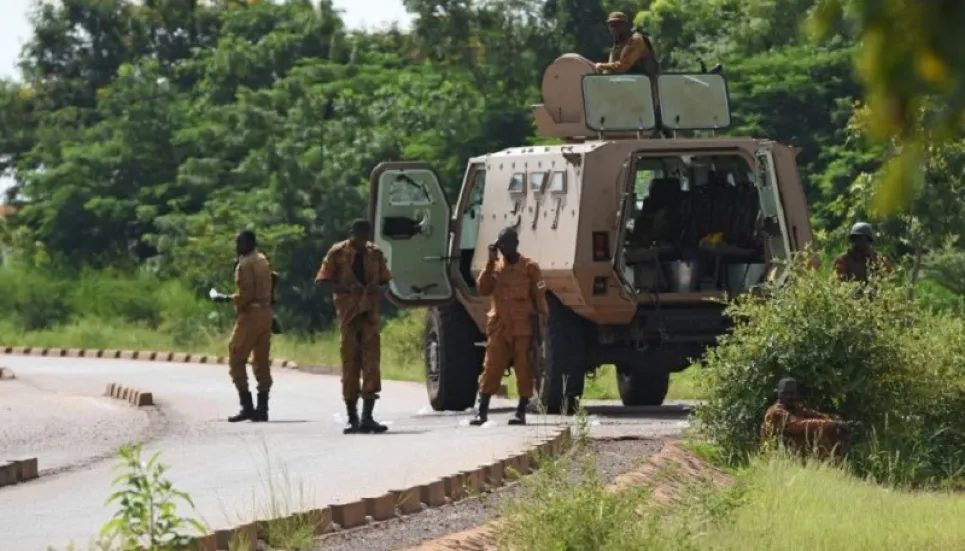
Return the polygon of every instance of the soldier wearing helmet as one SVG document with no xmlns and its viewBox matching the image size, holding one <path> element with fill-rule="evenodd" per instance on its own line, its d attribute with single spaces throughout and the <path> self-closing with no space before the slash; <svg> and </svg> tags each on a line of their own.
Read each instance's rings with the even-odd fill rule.
<svg viewBox="0 0 965 551">
<path fill-rule="evenodd" d="M 813 451 L 825 456 L 833 453 L 841 457 L 845 454 L 850 438 L 850 429 L 847 423 L 840 419 L 805 407 L 800 400 L 797 381 L 789 377 L 779 380 L 777 387 L 777 402 L 768 408 L 764 417 L 762 432 L 765 439 L 780 439 L 785 446 L 801 454 L 806 454 Z"/>
<path fill-rule="evenodd" d="M 873 231 L 869 223 L 859 222 L 852 227 L 849 238 L 850 246 L 848 250 L 834 260 L 834 267 L 837 277 L 843 281 L 854 281 L 867 282 L 869 273 L 879 270 L 885 275 L 891 274 L 893 269 L 890 259 L 885 255 L 877 253 L 873 247 Z"/>
<path fill-rule="evenodd" d="M 609 14 L 607 21 L 613 41 L 613 46 L 611 50 L 608 62 L 594 64 L 598 72 L 607 73 L 645 74 L 655 80 L 659 71 L 659 65 L 651 41 L 646 36 L 633 30 L 632 25 L 626 14 L 619 12 Z"/>
</svg>

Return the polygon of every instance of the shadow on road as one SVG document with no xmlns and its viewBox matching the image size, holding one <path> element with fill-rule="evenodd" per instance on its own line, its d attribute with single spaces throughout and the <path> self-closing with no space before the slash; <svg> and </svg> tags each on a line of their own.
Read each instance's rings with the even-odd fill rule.
<svg viewBox="0 0 965 551">
<path fill-rule="evenodd" d="M 432 431 L 426 430 L 394 430 L 390 428 L 388 431 L 380 434 L 371 434 L 359 433 L 345 436 L 372 437 L 379 437 L 397 435 L 408 435 L 425 434 Z"/>
<path fill-rule="evenodd" d="M 585 406 L 587 415 L 609 418 L 665 419 L 685 419 L 693 412 L 693 406 L 677 404 L 660 406 L 626 406 L 614 404 L 594 404 Z M 418 414 L 414 417 L 439 417 L 448 416 L 453 417 L 474 415 L 472 410 L 466 410 L 462 412 L 432 412 Z M 515 407 L 506 406 L 502 407 L 493 407 L 489 409 L 489 417 L 515 413 Z M 528 417 L 542 416 L 542 414 L 529 410 Z"/>
</svg>

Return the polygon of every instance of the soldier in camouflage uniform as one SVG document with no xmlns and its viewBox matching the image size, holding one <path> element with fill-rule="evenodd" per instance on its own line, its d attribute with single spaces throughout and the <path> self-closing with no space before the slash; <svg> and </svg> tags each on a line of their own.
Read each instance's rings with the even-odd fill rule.
<svg viewBox="0 0 965 551">
<path fill-rule="evenodd" d="M 480 385 L 479 412 L 470 424 L 478 427 L 487 421 L 491 396 L 497 392 L 503 375 L 511 362 L 515 370 L 519 402 L 515 416 L 508 423 L 512 425 L 526 425 L 526 409 L 534 391 L 534 376 L 531 349 L 535 330 L 544 331 L 548 318 L 548 308 L 545 296 L 545 286 L 538 263 L 518 253 L 518 234 L 512 227 L 501 230 L 496 243 L 490 246 L 488 262 L 478 277 L 477 287 L 481 296 L 491 297 L 491 306 L 487 316 L 487 345 Z M 533 316 L 538 316 L 538 323 L 533 324 Z"/>
<path fill-rule="evenodd" d="M 859 222 L 852 227 L 849 238 L 851 244 L 848 250 L 834 260 L 834 270 L 840 281 L 852 281 L 867 282 L 870 273 L 878 273 L 882 275 L 891 275 L 893 268 L 890 260 L 886 255 L 876 252 L 873 247 L 873 232 L 869 223 Z"/>
<path fill-rule="evenodd" d="M 825 456 L 833 453 L 843 458 L 850 436 L 850 430 L 847 424 L 840 419 L 805 407 L 800 401 L 797 381 L 792 378 L 784 378 L 779 381 L 777 388 L 777 402 L 768 408 L 765 414 L 761 435 L 767 440 L 778 439 L 787 447 L 801 454 L 817 451 L 819 455 Z"/>
<path fill-rule="evenodd" d="M 613 40 L 613 46 L 610 53 L 608 62 L 595 64 L 596 70 L 602 73 L 619 74 L 644 74 L 655 80 L 659 71 L 659 66 L 653 46 L 649 38 L 638 32 L 634 32 L 630 20 L 624 13 L 616 12 L 610 14 L 607 21 Z"/>
<path fill-rule="evenodd" d="M 366 220 L 357 220 L 353 223 L 351 237 L 332 246 L 323 261 L 314 282 L 331 287 L 339 326 L 343 394 L 348 416 L 348 424 L 343 433 L 381 433 L 387 430 L 386 426 L 376 422 L 372 415 L 375 403 L 381 390 L 380 357 L 380 301 L 392 277 L 381 249 L 371 241 L 371 224 Z M 363 401 L 363 414 L 360 422 L 356 404 L 360 395 Z"/>
</svg>

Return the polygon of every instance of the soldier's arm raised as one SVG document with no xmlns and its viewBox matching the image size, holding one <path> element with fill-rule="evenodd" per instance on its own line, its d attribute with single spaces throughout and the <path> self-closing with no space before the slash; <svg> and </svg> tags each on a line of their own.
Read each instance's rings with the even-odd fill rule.
<svg viewBox="0 0 965 551">
<path fill-rule="evenodd" d="M 622 51 L 619 59 L 613 62 L 601 63 L 596 64 L 597 70 L 613 73 L 626 73 L 639 59 L 647 54 L 649 49 L 641 36 L 637 35 L 633 35 L 626 46 Z"/>
<path fill-rule="evenodd" d="M 479 275 L 477 279 L 477 289 L 480 295 L 485 297 L 491 295 L 494 290 L 496 281 L 495 274 L 495 260 L 490 259 L 483 270 Z"/>
</svg>

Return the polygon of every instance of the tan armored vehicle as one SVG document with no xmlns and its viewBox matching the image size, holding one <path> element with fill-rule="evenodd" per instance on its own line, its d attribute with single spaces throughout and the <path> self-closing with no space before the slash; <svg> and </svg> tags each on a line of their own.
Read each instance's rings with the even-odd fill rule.
<svg viewBox="0 0 965 551">
<path fill-rule="evenodd" d="M 371 208 L 375 239 L 384 250 L 394 275 L 389 294 L 398 306 L 429 306 L 425 332 L 425 366 L 430 403 L 437 410 L 464 410 L 473 406 L 483 359 L 484 324 L 488 301 L 476 293 L 475 280 L 487 260 L 487 247 L 507 225 L 518 228 L 521 253 L 539 262 L 547 285 L 550 316 L 538 386 L 542 405 L 554 414 L 583 394 L 584 378 L 603 365 L 615 364 L 622 401 L 627 405 L 660 405 L 667 395 L 670 373 L 684 370 L 730 326 L 717 299 L 737 295 L 766 280 L 781 283 L 790 254 L 804 247 L 813 237 L 793 148 L 769 140 L 740 137 L 715 137 L 713 132 L 729 127 L 731 118 L 726 81 L 721 74 L 661 74 L 653 91 L 647 75 L 598 75 L 590 61 L 568 53 L 546 68 L 542 83 L 543 104 L 532 107 L 539 134 L 559 144 L 517 147 L 469 159 L 458 199 L 450 203 L 433 168 L 419 162 L 386 162 L 372 171 Z"/>
</svg>

